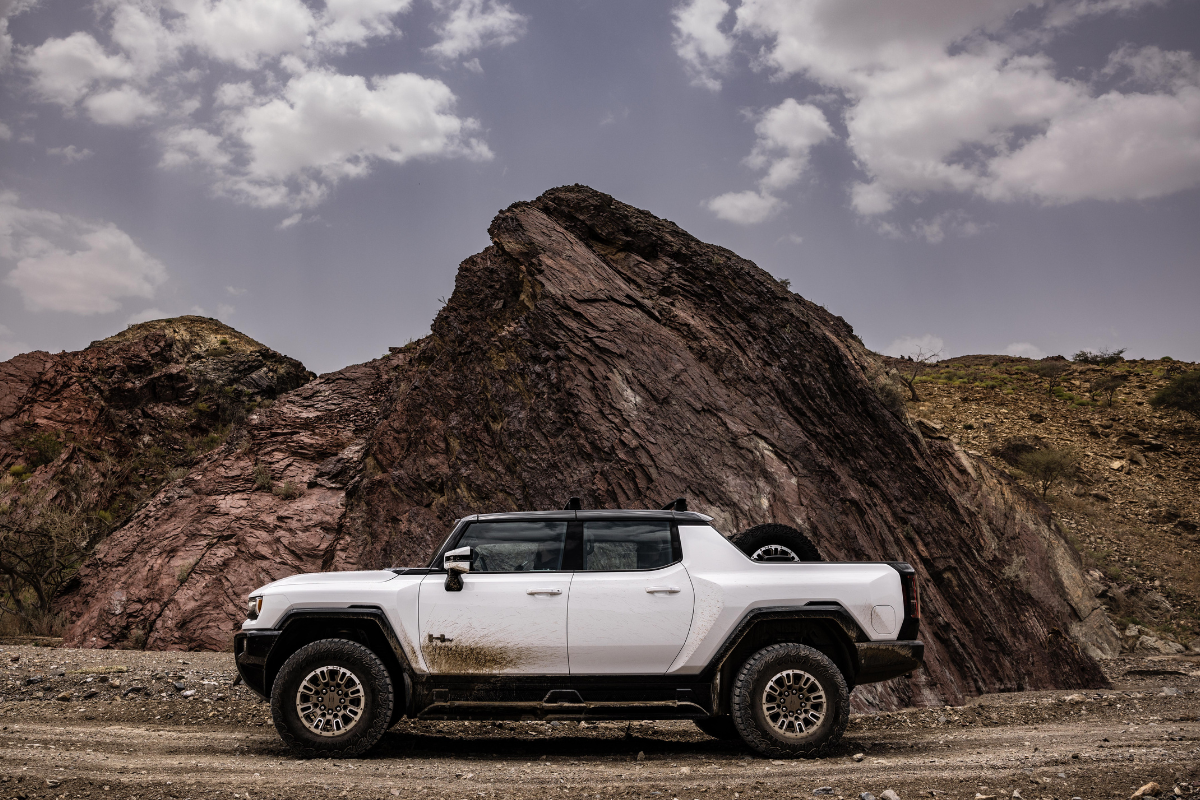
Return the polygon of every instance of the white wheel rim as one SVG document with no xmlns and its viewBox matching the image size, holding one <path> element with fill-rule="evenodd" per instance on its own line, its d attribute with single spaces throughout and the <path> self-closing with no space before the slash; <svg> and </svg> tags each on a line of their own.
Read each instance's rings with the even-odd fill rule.
<svg viewBox="0 0 1200 800">
<path fill-rule="evenodd" d="M 341 666 L 321 666 L 309 673 L 300 684 L 296 696 L 296 710 L 300 720 L 310 732 L 320 736 L 330 737 L 342 735 L 353 729 L 363 717 L 365 698 L 362 684 L 353 672 Z"/>
<path fill-rule="evenodd" d="M 761 706 L 764 717 L 775 733 L 786 738 L 800 738 L 805 737 L 822 724 L 827 712 L 827 703 L 825 693 L 819 682 L 810 674 L 801 670 L 784 670 L 769 680 L 763 692 Z"/>
<path fill-rule="evenodd" d="M 777 544 L 775 545 L 767 545 L 758 549 L 752 554 L 751 559 L 755 561 L 769 561 L 798 562 L 801 560 L 796 553 L 789 548 Z"/>
</svg>

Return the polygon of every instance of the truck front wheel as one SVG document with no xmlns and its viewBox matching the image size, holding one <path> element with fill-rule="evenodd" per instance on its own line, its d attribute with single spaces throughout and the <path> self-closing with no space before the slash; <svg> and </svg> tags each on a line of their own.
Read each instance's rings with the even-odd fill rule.
<svg viewBox="0 0 1200 800">
<path fill-rule="evenodd" d="M 285 661 L 271 689 L 271 708 L 275 727 L 286 744 L 298 754 L 313 757 L 356 757 L 364 754 L 379 741 L 390 725 L 395 699 L 391 677 L 386 667 L 374 652 L 360 644 L 346 639 L 323 639 L 301 647 Z"/>
<path fill-rule="evenodd" d="M 733 684 L 730 699 L 732 717 L 739 734 L 748 746 L 765 756 L 776 758 L 813 757 L 825 755 L 842 736 L 848 724 L 849 690 L 842 674 L 832 660 L 816 649 L 803 645 L 786 643 L 769 646 L 752 655 L 739 670 Z"/>
</svg>

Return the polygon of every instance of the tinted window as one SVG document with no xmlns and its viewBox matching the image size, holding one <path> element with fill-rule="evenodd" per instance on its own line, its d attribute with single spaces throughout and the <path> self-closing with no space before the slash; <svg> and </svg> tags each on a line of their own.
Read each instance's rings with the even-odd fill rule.
<svg viewBox="0 0 1200 800">
<path fill-rule="evenodd" d="M 472 523 L 465 531 L 456 547 L 470 546 L 472 550 L 471 572 L 502 572 L 549 571 L 561 569 L 568 522 L 513 521 Z"/>
<path fill-rule="evenodd" d="M 583 555 L 584 569 L 590 571 L 644 570 L 661 568 L 673 563 L 671 531 L 669 522 L 663 521 L 634 522 L 608 521 L 590 521 L 584 523 L 583 542 Z"/>
</svg>

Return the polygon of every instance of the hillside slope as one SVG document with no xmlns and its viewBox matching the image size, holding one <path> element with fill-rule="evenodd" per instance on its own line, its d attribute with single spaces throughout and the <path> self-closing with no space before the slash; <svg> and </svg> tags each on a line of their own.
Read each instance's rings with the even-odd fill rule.
<svg viewBox="0 0 1200 800">
<path fill-rule="evenodd" d="M 943 433 L 966 449 L 1012 473 L 1033 490 L 1037 486 L 1017 466 L 1010 454 L 1025 445 L 1070 450 L 1082 457 L 1078 472 L 1050 489 L 1047 499 L 1063 531 L 1083 554 L 1091 582 L 1123 632 L 1132 624 L 1149 629 L 1126 636 L 1125 649 L 1132 649 L 1145 634 L 1184 644 L 1200 636 L 1200 423 L 1183 413 L 1152 408 L 1148 400 L 1174 376 L 1199 366 L 1170 360 L 1131 360 L 1109 365 L 1069 364 L 1059 389 L 1032 373 L 1033 361 L 1002 356 L 970 356 L 943 361 L 925 373 L 916 385 L 923 401 L 909 404 L 910 413 L 944 425 Z M 1123 379 L 1110 401 L 1106 394 L 1092 395 L 1088 388 L 1114 376 Z"/>
</svg>

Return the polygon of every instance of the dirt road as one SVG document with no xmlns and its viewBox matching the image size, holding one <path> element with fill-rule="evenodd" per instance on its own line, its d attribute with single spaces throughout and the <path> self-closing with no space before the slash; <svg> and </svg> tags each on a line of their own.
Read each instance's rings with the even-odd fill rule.
<svg viewBox="0 0 1200 800">
<path fill-rule="evenodd" d="M 352 798 L 580 798 L 637 797 L 649 800 L 754 800 L 771 797 L 856 797 L 892 788 L 902 798 L 1126 798 L 1150 780 L 1162 785 L 1163 794 L 1200 795 L 1200 658 L 1122 659 L 1108 664 L 1114 688 L 1083 693 L 1033 692 L 982 697 L 963 707 L 915 709 L 877 716 L 854 716 L 838 753 L 824 760 L 780 762 L 751 757 L 741 747 L 709 738 L 687 723 L 399 723 L 369 758 L 354 761 L 298 760 L 283 748 L 271 724 L 267 707 L 243 687 L 231 687 L 232 659 L 227 654 L 60 650 L 0 645 L 0 798 Z"/>
</svg>

